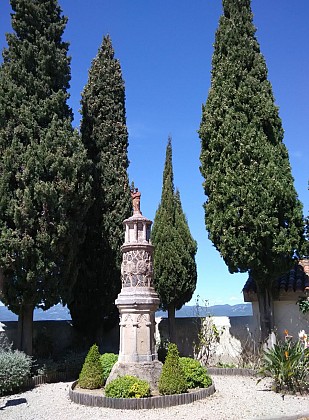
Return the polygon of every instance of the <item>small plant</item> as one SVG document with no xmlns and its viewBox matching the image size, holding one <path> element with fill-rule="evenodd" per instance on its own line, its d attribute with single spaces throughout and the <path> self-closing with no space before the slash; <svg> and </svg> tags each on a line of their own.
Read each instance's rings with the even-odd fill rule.
<svg viewBox="0 0 309 420">
<path fill-rule="evenodd" d="M 126 375 L 126 376 L 116 378 L 109 383 L 105 388 L 105 394 L 107 397 L 118 398 L 142 398 L 150 396 L 150 386 L 148 382 L 133 376 Z"/>
<path fill-rule="evenodd" d="M 90 349 L 87 355 L 79 377 L 78 383 L 81 388 L 90 389 L 95 389 L 100 388 L 103 384 L 103 369 L 102 365 L 100 361 L 100 355 L 98 347 L 95 343 Z"/>
<path fill-rule="evenodd" d="M 297 302 L 298 306 L 299 306 L 299 310 L 304 314 L 308 313 L 309 311 L 309 297 L 303 297 L 305 296 L 299 298 Z"/>
<path fill-rule="evenodd" d="M 197 388 L 205 388 L 210 386 L 212 382 L 211 378 L 207 373 L 207 369 L 201 365 L 199 361 L 193 359 L 188 357 L 180 357 L 179 359 L 180 365 L 184 372 L 188 389 Z"/>
<path fill-rule="evenodd" d="M 179 353 L 176 344 L 170 343 L 168 346 L 167 354 L 162 370 L 159 380 L 159 392 L 163 395 L 178 394 L 182 393 L 187 392 L 187 385 L 185 375 L 179 361 Z"/>
<path fill-rule="evenodd" d="M 292 342 L 292 336 L 288 335 L 288 331 L 285 329 L 285 340 L 274 345 L 273 349 L 269 349 L 264 352 L 264 357 L 262 361 L 262 367 L 258 373 L 263 377 L 258 381 L 267 376 L 271 376 L 274 381 L 274 390 L 277 392 L 308 392 L 309 358 L 309 349 L 307 339 L 307 335 L 303 332 L 304 338 L 299 337 L 300 339 L 296 342 Z"/>
<path fill-rule="evenodd" d="M 0 334 L 0 351 L 8 351 L 12 350 L 12 342 L 10 342 L 6 335 L 2 334 Z"/>
<path fill-rule="evenodd" d="M 237 368 L 237 366 L 233 363 L 228 363 L 218 362 L 216 366 L 219 368 L 227 368 L 231 369 L 233 368 Z"/>
<path fill-rule="evenodd" d="M 49 358 L 52 356 L 53 352 L 53 342 L 50 336 L 44 331 L 38 333 L 35 337 L 33 341 L 33 352 L 36 357 L 41 358 Z"/>
<path fill-rule="evenodd" d="M 118 355 L 113 353 L 104 353 L 104 354 L 100 356 L 100 361 L 102 365 L 103 369 L 103 379 L 104 383 L 105 383 L 110 374 L 111 371 L 115 363 L 116 363 L 118 359 Z"/>
<path fill-rule="evenodd" d="M 198 335 L 198 339 L 196 343 L 194 343 L 194 355 L 195 359 L 199 360 L 203 366 L 207 366 L 210 362 L 211 354 L 214 352 L 217 345 L 220 341 L 220 337 L 224 330 L 219 331 L 214 322 L 212 316 L 208 314 L 207 316 L 201 318 L 201 311 L 203 308 L 203 313 L 208 312 L 208 302 L 206 299 L 204 302 L 204 307 L 200 307 L 199 301 L 200 297 L 198 295 L 196 302 L 196 317 L 200 318 L 199 328 Z"/>
<path fill-rule="evenodd" d="M 62 357 L 61 361 L 63 366 L 64 366 L 65 370 L 69 376 L 74 377 L 76 378 L 81 371 L 83 364 L 86 355 L 84 351 L 83 352 L 79 352 L 69 351 Z"/>
<path fill-rule="evenodd" d="M 0 396 L 17 391 L 25 384 L 25 382 L 30 376 L 31 367 L 32 363 L 32 359 L 24 353 L 19 351 L 13 351 L 9 349 L 8 351 L 0 350 Z"/>
</svg>

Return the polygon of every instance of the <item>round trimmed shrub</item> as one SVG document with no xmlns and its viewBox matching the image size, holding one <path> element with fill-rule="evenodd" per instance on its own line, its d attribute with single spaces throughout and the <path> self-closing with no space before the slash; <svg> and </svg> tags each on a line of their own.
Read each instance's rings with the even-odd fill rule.
<svg viewBox="0 0 309 420">
<path fill-rule="evenodd" d="M 102 365 L 103 369 L 103 379 L 104 383 L 105 383 L 110 374 L 111 371 L 114 365 L 118 360 L 118 355 L 113 353 L 104 353 L 104 354 L 100 356 L 100 361 Z"/>
<path fill-rule="evenodd" d="M 18 351 L 12 351 L 10 350 L 6 351 L 0 350 L 0 396 L 8 394 L 19 390 L 25 383 L 25 382 L 30 376 L 32 361 L 31 357 L 22 352 Z"/>
<path fill-rule="evenodd" d="M 100 355 L 98 347 L 95 343 L 90 349 L 87 355 L 81 371 L 79 377 L 78 383 L 81 388 L 90 389 L 95 389 L 99 388 L 103 386 L 103 368 L 100 359 Z"/>
<path fill-rule="evenodd" d="M 180 365 L 184 372 L 188 388 L 190 389 L 195 388 L 205 388 L 209 387 L 212 383 L 212 379 L 210 377 L 207 373 L 207 369 L 201 365 L 199 361 L 188 357 L 182 357 L 179 359 Z"/>
<path fill-rule="evenodd" d="M 159 380 L 159 390 L 160 394 L 165 395 L 178 394 L 187 392 L 187 385 L 184 372 L 180 365 L 179 360 L 179 354 L 178 349 L 176 344 L 170 343 L 168 346 L 167 356 L 166 357 Z"/>
<path fill-rule="evenodd" d="M 141 398 L 150 396 L 150 386 L 148 382 L 139 378 L 129 375 L 119 377 L 111 381 L 105 388 L 105 394 L 107 397 L 118 398 Z"/>
</svg>

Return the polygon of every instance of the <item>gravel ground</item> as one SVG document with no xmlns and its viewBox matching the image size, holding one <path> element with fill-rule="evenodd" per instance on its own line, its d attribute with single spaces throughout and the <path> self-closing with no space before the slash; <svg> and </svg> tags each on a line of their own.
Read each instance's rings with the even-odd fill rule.
<svg viewBox="0 0 309 420">
<path fill-rule="evenodd" d="M 309 396 L 299 396 L 281 395 L 270 391 L 270 383 L 268 379 L 256 384 L 256 378 L 237 376 L 212 376 L 216 387 L 216 393 L 212 396 L 205 399 L 191 404 L 162 409 L 148 410 L 118 410 L 95 407 L 88 407 L 76 404 L 70 401 L 68 395 L 68 390 L 71 383 L 63 382 L 55 384 L 42 385 L 32 390 L 22 393 L 0 398 L 0 419 L 13 420 L 54 420 L 58 419 L 83 420 L 87 419 L 96 420 L 167 420 L 171 419 L 184 420 L 207 420 L 246 419 L 309 419 Z"/>
</svg>

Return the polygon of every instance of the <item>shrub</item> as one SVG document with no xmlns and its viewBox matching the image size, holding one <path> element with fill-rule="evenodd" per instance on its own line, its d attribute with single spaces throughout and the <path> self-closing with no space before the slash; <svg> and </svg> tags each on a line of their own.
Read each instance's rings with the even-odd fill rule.
<svg viewBox="0 0 309 420">
<path fill-rule="evenodd" d="M 100 361 L 100 355 L 98 347 L 95 343 L 90 349 L 87 355 L 80 374 L 79 377 L 78 383 L 81 388 L 92 389 L 100 388 L 103 384 L 103 369 L 102 365 Z"/>
<path fill-rule="evenodd" d="M 271 376 L 274 381 L 274 390 L 277 392 L 308 392 L 309 362 L 309 349 L 305 340 L 303 342 L 300 340 L 296 342 L 292 342 L 292 337 L 288 335 L 288 332 L 286 331 L 285 341 L 274 345 L 274 347 L 265 351 L 262 362 L 262 367 L 259 372 L 262 377 Z"/>
<path fill-rule="evenodd" d="M 104 353 L 104 354 L 100 356 L 100 361 L 102 365 L 103 369 L 103 379 L 104 383 L 105 383 L 110 374 L 111 371 L 115 363 L 116 363 L 118 359 L 118 355 L 113 353 Z"/>
<path fill-rule="evenodd" d="M 126 375 L 126 376 L 116 378 L 109 383 L 105 388 L 105 394 L 107 397 L 118 398 L 141 398 L 150 396 L 150 386 L 148 382 L 133 376 Z"/>
<path fill-rule="evenodd" d="M 211 385 L 212 381 L 210 377 L 207 373 L 207 369 L 201 365 L 199 361 L 193 359 L 188 357 L 181 357 L 179 360 L 181 368 L 183 369 L 185 376 L 188 388 L 190 389 L 195 388 L 205 388 Z"/>
<path fill-rule="evenodd" d="M 8 340 L 7 336 L 3 333 L 0 333 L 0 351 L 10 351 L 12 348 L 12 343 Z"/>
<path fill-rule="evenodd" d="M 63 357 L 61 361 L 62 361 L 64 367 L 65 367 L 64 371 L 65 370 L 69 376 L 74 377 L 76 378 L 81 370 L 82 369 L 84 360 L 86 355 L 85 352 L 80 352 L 68 351 Z"/>
<path fill-rule="evenodd" d="M 0 350 L 0 395 L 3 395 L 17 391 L 23 386 L 26 380 L 30 377 L 30 373 L 31 369 L 32 359 L 24 353 L 19 351 L 12 351 L 10 350 L 6 351 Z"/>
<path fill-rule="evenodd" d="M 167 356 L 166 357 L 159 380 L 159 390 L 160 394 L 164 395 L 177 394 L 183 393 L 187 391 L 187 386 L 184 372 L 180 365 L 179 360 L 179 355 L 178 350 L 176 344 L 170 343 L 168 346 Z"/>
</svg>

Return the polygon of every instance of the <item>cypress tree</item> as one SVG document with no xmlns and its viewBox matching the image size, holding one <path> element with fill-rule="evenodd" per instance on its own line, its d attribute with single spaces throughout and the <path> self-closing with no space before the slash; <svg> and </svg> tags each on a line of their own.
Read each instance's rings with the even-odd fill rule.
<svg viewBox="0 0 309 420">
<path fill-rule="evenodd" d="M 118 312 L 114 302 L 121 288 L 121 277 L 120 273 L 121 259 L 120 248 L 124 241 L 123 226 L 123 220 L 130 216 L 132 206 L 127 172 L 128 164 L 127 150 L 128 146 L 128 134 L 126 125 L 125 104 L 125 88 L 119 61 L 115 58 L 111 40 L 109 36 L 105 36 L 97 55 L 92 63 L 87 84 L 82 94 L 82 115 L 81 130 L 82 140 L 92 163 L 93 187 L 92 194 L 94 202 L 87 215 L 87 232 L 80 256 L 81 266 L 78 278 L 68 303 L 74 325 L 89 335 L 93 335 L 100 325 L 107 327 L 112 326 L 118 319 Z"/>
<path fill-rule="evenodd" d="M 202 110 L 202 119 L 199 132 L 201 140 L 201 173 L 205 179 L 204 187 L 207 198 L 205 205 L 205 219 L 210 238 L 222 256 L 231 273 L 250 271 L 257 285 L 260 314 L 261 340 L 265 340 L 273 328 L 273 311 L 272 304 L 275 291 L 274 287 L 276 278 L 290 268 L 295 250 L 299 250 L 303 230 L 302 223 L 302 206 L 298 199 L 293 183 L 287 149 L 283 143 L 283 131 L 282 124 L 274 98 L 271 85 L 267 78 L 267 68 L 256 37 L 250 0 L 223 0 L 223 11 L 216 34 L 212 62 L 212 75 L 211 86 L 206 103 Z"/>
<path fill-rule="evenodd" d="M 195 255 L 197 250 L 197 246 L 190 233 L 186 218 L 182 210 L 179 191 L 175 195 L 173 178 L 172 155 L 172 148 L 171 139 L 169 137 L 166 152 L 166 156 L 163 177 L 163 183 L 161 201 L 156 213 L 151 236 L 154 247 L 154 286 L 160 298 L 162 308 L 168 311 L 169 331 L 170 341 L 175 343 L 175 310 L 179 310 L 184 304 L 190 300 L 195 290 L 197 278 Z"/>
<path fill-rule="evenodd" d="M 7 34 L 8 48 L 4 49 L 3 62 L 0 68 L 0 236 L 1 298 L 8 307 L 19 316 L 19 347 L 28 353 L 32 354 L 32 327 L 33 311 L 35 307 L 46 309 L 59 302 L 61 291 L 76 277 L 77 267 L 75 258 L 78 246 L 84 234 L 83 219 L 89 205 L 90 189 L 87 163 L 85 150 L 78 136 L 72 129 L 72 113 L 67 103 L 70 74 L 70 60 L 67 54 L 69 45 L 61 40 L 67 20 L 62 14 L 56 0 L 11 0 L 13 33 Z"/>
</svg>

